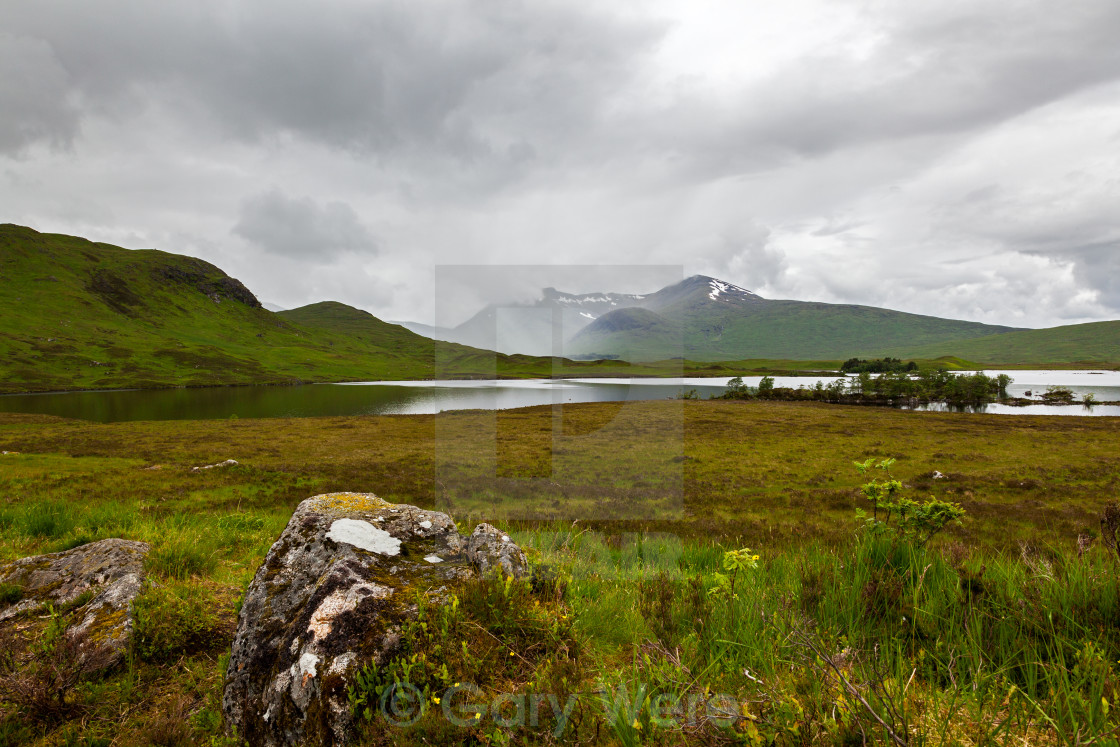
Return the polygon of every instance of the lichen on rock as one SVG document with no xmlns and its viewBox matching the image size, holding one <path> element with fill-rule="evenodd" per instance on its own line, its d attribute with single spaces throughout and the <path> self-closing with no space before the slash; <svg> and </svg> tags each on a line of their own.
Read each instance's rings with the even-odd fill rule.
<svg viewBox="0 0 1120 747">
<path fill-rule="evenodd" d="M 147 543 L 113 538 L 97 541 L 63 552 L 24 558 L 0 565 L 0 583 L 21 589 L 21 597 L 17 602 L 0 607 L 0 625 L 19 628 L 21 637 L 35 636 L 38 625 L 24 622 L 47 605 L 62 608 L 80 601 L 84 594 L 90 599 L 73 610 L 73 620 L 65 634 L 81 638 L 83 646 L 96 648 L 87 652 L 90 659 L 111 667 L 123 659 L 129 647 L 134 626 L 132 603 L 143 587 L 144 577 L 143 562 L 149 550 Z"/>
<path fill-rule="evenodd" d="M 470 556 L 453 520 L 445 514 L 387 502 L 372 494 L 337 493 L 310 497 L 297 507 L 283 533 L 272 547 L 245 594 L 228 666 L 223 705 L 228 726 L 251 745 L 334 744 L 346 742 L 353 726 L 346 690 L 359 666 L 386 663 L 397 650 L 401 625 L 416 616 L 418 596 L 438 603 L 446 597 L 447 587 L 480 574 L 476 558 L 484 558 L 488 568 L 509 566 L 517 576 L 528 571 L 522 552 L 507 536 L 505 554 L 493 555 L 481 546 Z M 520 562 L 501 563 L 501 558 L 518 558 Z"/>
<path fill-rule="evenodd" d="M 529 574 L 529 565 L 524 553 L 508 535 L 489 524 L 483 523 L 477 526 L 466 542 L 465 554 L 483 576 L 496 570 L 504 574 L 519 577 Z"/>
</svg>

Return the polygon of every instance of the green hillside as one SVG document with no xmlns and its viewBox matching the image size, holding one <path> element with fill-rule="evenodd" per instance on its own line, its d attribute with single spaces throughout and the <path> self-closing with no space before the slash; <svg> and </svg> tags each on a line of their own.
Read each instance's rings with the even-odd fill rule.
<svg viewBox="0 0 1120 747">
<path fill-rule="evenodd" d="M 12 225 L 0 225 L 0 393 L 92 389 L 442 378 L 721 375 L 761 370 L 781 370 L 825 367 L 853 355 L 933 358 L 951 355 L 986 364 L 1019 365 L 1034 363 L 1101 365 L 1120 362 L 1120 321 L 991 335 L 992 327 L 862 307 L 767 300 L 722 316 L 688 312 L 682 303 L 676 321 L 661 313 L 629 309 L 602 316 L 580 338 L 588 352 L 621 352 L 632 361 L 590 361 L 501 354 L 453 343 L 437 342 L 338 302 L 323 302 L 276 314 L 264 309 L 248 289 L 217 267 L 198 259 L 155 250 L 132 250 Z"/>
<path fill-rule="evenodd" d="M 438 342 L 416 334 L 399 325 L 388 323 L 365 311 L 338 302 L 326 301 L 276 313 L 279 317 L 308 329 L 346 339 L 352 344 L 362 343 L 403 355 L 412 355 L 423 362 L 425 373 L 423 377 L 400 376 L 399 378 L 470 378 L 630 375 L 636 372 L 629 363 L 622 361 L 574 361 L 566 359 L 523 355 L 507 355 L 449 342 Z M 674 375 L 672 363 L 660 366 L 639 368 L 641 375 Z M 680 368 L 680 362 L 675 362 L 675 368 Z"/>
<path fill-rule="evenodd" d="M 136 388 L 431 378 L 435 375 L 458 377 L 630 374 L 627 362 L 577 362 L 525 356 L 504 356 L 460 345 L 433 341 L 344 304 L 327 302 L 277 314 L 264 309 L 249 290 L 215 266 L 198 259 L 155 250 L 131 250 L 70 236 L 43 233 L 6 223 L 0 229 L 0 393 L 115 388 Z"/>
<path fill-rule="evenodd" d="M 341 335 L 309 330 L 262 308 L 250 291 L 216 267 L 197 259 L 154 250 L 130 250 L 73 237 L 40 233 L 25 227 L 0 225 L 0 316 L 0 379 L 3 391 L 37 391 L 76 388 L 146 387 L 295 382 L 342 378 L 431 375 L 431 342 L 417 336 L 411 347 L 403 335 L 385 334 L 382 340 L 351 340 Z"/>
<path fill-rule="evenodd" d="M 613 317 L 632 310 L 621 310 L 602 316 L 573 339 L 571 350 L 575 353 L 612 353 L 632 361 L 656 360 L 679 355 L 692 360 L 724 361 L 751 358 L 774 359 L 845 359 L 852 356 L 874 357 L 899 346 L 946 344 L 948 350 L 937 355 L 958 354 L 953 345 L 960 341 L 1007 332 L 1010 328 L 918 315 L 872 307 L 778 300 L 765 300 L 725 308 L 704 300 L 694 305 L 662 312 L 657 321 L 642 325 L 616 324 Z"/>
<path fill-rule="evenodd" d="M 896 357 L 919 357 L 928 358 L 952 354 L 993 367 L 1033 365 L 1114 367 L 1120 365 L 1120 321 L 1106 321 L 1032 330 L 1023 330 L 942 344 L 902 346 L 886 353 Z"/>
</svg>

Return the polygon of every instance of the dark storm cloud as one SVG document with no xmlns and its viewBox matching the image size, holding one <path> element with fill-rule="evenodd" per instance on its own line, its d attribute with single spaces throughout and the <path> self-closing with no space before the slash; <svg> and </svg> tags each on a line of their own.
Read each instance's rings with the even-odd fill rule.
<svg viewBox="0 0 1120 747">
<path fill-rule="evenodd" d="M 194 117 L 210 121 L 237 137 L 253 141 L 286 132 L 336 147 L 381 154 L 395 150 L 430 149 L 462 159 L 523 160 L 537 152 L 532 140 L 548 141 L 592 124 L 597 100 L 626 83 L 631 73 L 633 50 L 655 38 L 651 28 L 626 25 L 558 3 L 527 4 L 508 0 L 469 2 L 296 3 L 256 0 L 235 5 L 212 3 L 168 4 L 111 0 L 99 3 L 73 2 L 30 3 L 16 9 L 6 23 L 50 43 L 90 108 L 109 113 L 154 98 Z"/>
<path fill-rule="evenodd" d="M 294 199 L 278 191 L 271 191 L 248 200 L 242 205 L 240 220 L 233 229 L 234 233 L 272 254 L 308 260 L 327 260 L 347 251 L 371 256 L 377 252 L 377 242 L 349 204 L 331 201 L 321 206 L 310 198 Z"/>
</svg>

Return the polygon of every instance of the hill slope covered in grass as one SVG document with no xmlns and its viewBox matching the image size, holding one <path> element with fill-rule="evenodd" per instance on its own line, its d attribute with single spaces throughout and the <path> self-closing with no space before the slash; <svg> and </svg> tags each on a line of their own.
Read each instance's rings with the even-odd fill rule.
<svg viewBox="0 0 1120 747">
<path fill-rule="evenodd" d="M 874 357 L 896 346 L 947 343 L 1007 332 L 1013 328 L 913 314 L 874 307 L 785 300 L 769 300 L 725 282 L 703 276 L 695 276 L 641 299 L 645 314 L 638 325 L 631 316 L 635 310 L 624 308 L 605 313 L 573 337 L 569 350 L 575 354 L 615 354 L 632 361 L 651 360 L 680 356 L 694 360 L 723 361 L 751 358 L 782 359 L 843 359 L 854 356 Z"/>
<path fill-rule="evenodd" d="M 570 366 L 572 371 L 607 372 L 602 366 L 519 356 L 497 356 L 487 351 L 433 341 L 342 304 L 328 302 L 278 314 L 264 309 L 251 291 L 217 267 L 201 260 L 156 250 L 129 250 L 76 237 L 43 233 L 6 223 L 0 232 L 0 392 L 115 388 L 292 383 L 322 381 L 431 378 L 438 369 L 441 375 L 470 376 L 505 375 L 509 376 L 548 375 Z M 609 370 L 626 366 L 615 362 Z"/>
<path fill-rule="evenodd" d="M 574 354 L 613 354 L 632 361 L 654 360 L 677 356 L 693 360 L 725 361 L 749 358 L 776 359 L 831 359 L 893 357 L 930 360 L 953 355 L 986 366 L 1011 365 L 1120 366 L 1120 320 L 1031 330 L 940 318 L 866 306 L 766 299 L 715 279 L 697 276 L 643 298 L 643 309 L 625 308 L 605 313 L 574 336 L 568 349 Z"/>
<path fill-rule="evenodd" d="M 888 354 L 895 356 L 930 358 L 951 354 L 975 361 L 980 361 L 991 367 L 1003 365 L 1014 366 L 1047 364 L 1052 365 L 1083 365 L 1105 367 L 1120 366 L 1120 320 L 1062 326 L 1031 330 L 1023 330 L 959 341 L 950 344 L 914 345 L 898 348 Z"/>
<path fill-rule="evenodd" d="M 417 334 L 397 324 L 386 322 L 365 311 L 335 301 L 326 301 L 280 312 L 278 316 L 290 322 L 320 333 L 344 337 L 354 343 L 364 343 L 404 355 L 421 355 L 426 369 L 425 377 L 468 378 L 578 376 L 616 375 L 633 373 L 644 375 L 672 375 L 680 363 L 645 367 L 636 372 L 625 361 L 574 361 L 569 359 L 523 355 L 508 355 L 450 342 L 435 341 Z"/>
</svg>

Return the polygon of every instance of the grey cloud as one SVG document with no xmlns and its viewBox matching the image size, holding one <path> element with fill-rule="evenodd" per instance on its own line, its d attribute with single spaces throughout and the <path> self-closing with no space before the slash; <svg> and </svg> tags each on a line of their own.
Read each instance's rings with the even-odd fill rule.
<svg viewBox="0 0 1120 747">
<path fill-rule="evenodd" d="M 1101 181 L 1088 190 L 1080 189 L 1062 178 L 1044 185 L 989 185 L 972 191 L 962 199 L 945 203 L 938 215 L 941 231 L 952 240 L 982 239 L 1025 256 L 1037 257 L 1072 269 L 1072 275 L 1080 287 L 1095 292 L 1099 304 L 1113 313 L 1120 312 L 1120 229 L 1117 225 L 1114 206 L 1120 197 L 1120 185 L 1105 171 Z M 1051 280 L 1045 277 L 1034 281 L 1040 285 Z M 1054 298 L 1055 305 L 1061 309 L 1060 299 Z"/>
<path fill-rule="evenodd" d="M 652 24 L 628 24 L 562 3 L 527 4 L 510 0 L 460 2 L 317 4 L 255 0 L 230 8 L 218 3 L 167 5 L 115 0 L 93 6 L 84 2 L 36 3 L 17 8 L 8 23 L 54 44 L 78 91 L 108 114 L 122 100 L 149 97 L 213 123 L 235 136 L 252 141 L 289 132 L 327 145 L 380 155 L 396 151 L 448 155 L 474 163 L 487 159 L 513 170 L 534 153 L 562 151 L 554 143 L 594 124 L 600 103 L 633 76 L 635 50 L 649 46 L 658 33 Z"/>
<path fill-rule="evenodd" d="M 0 152 L 18 153 L 34 142 L 44 141 L 55 146 L 68 145 L 78 130 L 78 112 L 68 99 L 69 81 L 67 71 L 61 66 L 49 44 L 41 40 L 0 33 L 0 113 Z"/>
<path fill-rule="evenodd" d="M 702 143 L 693 167 L 724 173 L 773 168 L 792 159 L 817 158 L 837 150 L 895 139 L 944 136 L 972 132 L 1120 76 L 1120 47 L 1114 40 L 1120 21 L 1120 6 L 1110 0 L 1089 0 L 1061 8 L 1060 12 L 1040 0 L 1020 3 L 982 2 L 967 5 L 929 4 L 881 5 L 867 16 L 869 24 L 879 23 L 884 38 L 865 59 L 830 49 L 798 59 L 761 82 L 742 89 L 729 115 L 695 121 L 679 134 Z M 701 141 L 694 129 L 708 132 Z"/>
<path fill-rule="evenodd" d="M 349 205 L 342 202 L 331 202 L 321 205 L 309 198 L 296 199 L 274 190 L 247 200 L 242 206 L 240 219 L 233 229 L 234 233 L 273 254 L 302 259 L 330 259 L 346 252 L 360 253 L 371 256 L 377 252 L 377 242 Z"/>
<path fill-rule="evenodd" d="M 817 0 L 821 9 L 844 16 L 855 37 L 825 34 L 817 49 L 770 56 L 747 43 L 713 51 L 713 60 L 743 60 L 742 70 L 712 66 L 701 43 L 683 65 L 675 26 L 653 16 L 660 11 L 703 36 L 726 5 L 601 3 L 593 0 L 333 0 L 314 4 L 289 0 L 201 0 L 187 4 L 133 0 L 7 2 L 0 44 L 0 200 L 12 221 L 109 240 L 128 233 L 151 238 L 139 244 L 183 251 L 160 237 L 195 232 L 206 258 L 237 273 L 261 295 L 296 306 L 302 293 L 330 294 L 395 319 L 429 315 L 432 268 L 447 262 L 685 262 L 685 272 L 717 275 L 772 296 L 891 304 L 941 315 L 1048 319 L 1105 313 L 1083 298 L 1116 304 L 1115 138 L 1120 112 L 1104 82 L 1120 80 L 1120 6 L 1112 0 L 1077 0 L 1059 7 L 1036 0 L 977 0 L 967 3 L 899 3 L 882 0 Z M 780 19 L 789 49 L 803 47 L 800 22 L 811 2 Z M 1021 304 L 1033 277 L 1061 271 L 1057 290 Z M 1028 132 L 1019 151 L 998 145 L 1013 126 Z M 1065 160 L 1091 177 L 1058 183 Z M 787 10 L 771 3 L 750 11 L 764 21 Z M 1101 120 L 1114 123 L 1107 135 L 1085 133 Z M 1058 145 L 1042 157 L 1031 145 Z M 260 262 L 259 246 L 279 261 Z M 951 265 L 967 255 L 984 261 Z M 376 263 L 365 261 L 380 242 Z"/>
<path fill-rule="evenodd" d="M 779 247 L 772 245 L 772 232 L 769 228 L 753 223 L 744 223 L 722 233 L 697 247 L 697 252 L 710 266 L 710 273 L 745 286 L 757 292 L 780 285 L 788 266 L 786 255 Z"/>
<path fill-rule="evenodd" d="M 1075 247 L 1063 251 L 1055 252 L 1051 255 L 1072 263 L 1075 278 L 1084 286 L 1097 292 L 1098 302 L 1113 312 L 1120 314 L 1120 240 L 1111 242 Z"/>
</svg>

